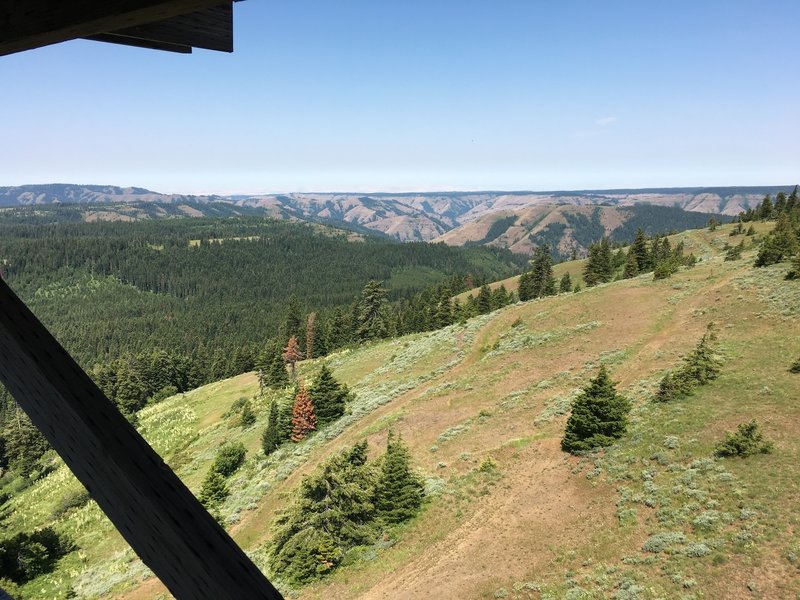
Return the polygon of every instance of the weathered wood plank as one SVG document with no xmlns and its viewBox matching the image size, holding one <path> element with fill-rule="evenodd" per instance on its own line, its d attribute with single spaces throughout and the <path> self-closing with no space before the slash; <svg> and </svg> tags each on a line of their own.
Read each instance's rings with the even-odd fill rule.
<svg viewBox="0 0 800 600">
<path fill-rule="evenodd" d="M 204 509 L 179 479 L 4 282 L 0 279 L 0 380 L 10 392 L 135 551 L 179 600 L 208 600 L 277 599 L 282 597 L 221 527 Z"/>
<path fill-rule="evenodd" d="M 226 52 L 233 52 L 233 9 L 231 4 L 227 4 L 157 22 L 115 31 L 108 34 L 118 37 L 154 42 L 187 47 L 191 47 Z M 118 43 L 126 42 L 114 40 Z"/>
<path fill-rule="evenodd" d="M 210 8 L 224 4 L 218 0 L 24 0 L 0 0 L 0 56 L 74 39 L 140 26 Z"/>
</svg>

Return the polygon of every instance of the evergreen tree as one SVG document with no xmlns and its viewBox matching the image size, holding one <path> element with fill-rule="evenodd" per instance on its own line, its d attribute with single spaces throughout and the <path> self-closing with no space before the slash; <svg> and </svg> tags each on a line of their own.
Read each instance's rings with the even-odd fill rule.
<svg viewBox="0 0 800 600">
<path fill-rule="evenodd" d="M 569 272 L 565 272 L 560 281 L 559 288 L 559 293 L 568 293 L 572 291 L 572 281 Z"/>
<path fill-rule="evenodd" d="M 288 339 L 293 336 L 299 341 L 302 337 L 304 333 L 303 329 L 303 309 L 296 295 L 292 294 L 287 302 L 283 320 L 280 327 L 280 334 L 283 339 Z"/>
<path fill-rule="evenodd" d="M 227 498 L 230 493 L 227 484 L 223 475 L 212 468 L 208 474 L 203 483 L 197 499 L 208 509 L 213 509 L 217 507 Z"/>
<path fill-rule="evenodd" d="M 532 273 L 532 287 L 533 297 L 541 297 L 555 294 L 555 281 L 552 270 L 552 257 L 550 251 L 549 245 L 546 244 L 537 248 L 534 254 Z"/>
<path fill-rule="evenodd" d="M 527 301 L 535 298 L 533 279 L 533 275 L 532 271 L 527 271 L 520 275 L 517 293 L 520 301 Z"/>
<path fill-rule="evenodd" d="M 313 404 L 304 386 L 301 384 L 293 405 L 292 412 L 292 426 L 291 441 L 296 443 L 301 441 L 307 437 L 309 433 L 316 429 L 317 423 Z"/>
<path fill-rule="evenodd" d="M 584 280 L 587 286 L 591 287 L 599 283 L 603 283 L 611 281 L 613 274 L 613 259 L 608 239 L 604 237 L 599 243 L 590 245 L 588 259 L 584 269 Z"/>
<path fill-rule="evenodd" d="M 278 414 L 277 427 L 279 439 L 279 444 L 290 440 L 293 428 L 292 421 L 294 401 L 300 389 L 299 385 L 295 385 L 294 390 L 288 402 L 279 403 L 278 410 Z"/>
<path fill-rule="evenodd" d="M 278 520 L 276 533 L 270 543 L 270 565 L 283 579 L 295 584 L 303 584 L 325 575 L 337 567 L 348 549 L 373 542 L 377 535 L 375 524 L 375 508 L 372 501 L 374 483 L 371 468 L 366 463 L 366 447 L 360 444 L 333 457 L 317 472 L 303 480 L 296 500 Z"/>
<path fill-rule="evenodd" d="M 796 253 L 798 248 L 798 238 L 791 221 L 787 213 L 782 213 L 778 217 L 775 227 L 771 233 L 764 239 L 761 245 L 755 262 L 755 266 L 760 267 L 778 263 L 783 261 Z"/>
<path fill-rule="evenodd" d="M 492 292 L 492 300 L 491 298 L 492 311 L 503 307 L 509 304 L 512 300 L 513 296 L 510 294 L 508 292 L 503 284 L 502 284 Z"/>
<path fill-rule="evenodd" d="M 314 384 L 309 393 L 318 425 L 322 427 L 336 420 L 344 414 L 346 402 L 350 393 L 347 387 L 336 380 L 327 365 L 323 364 Z"/>
<path fill-rule="evenodd" d="M 795 186 L 787 201 L 786 212 L 793 213 L 800 205 L 800 199 L 798 196 L 798 186 Z"/>
<path fill-rule="evenodd" d="M 636 253 L 634 251 L 632 247 L 628 253 L 623 274 L 623 278 L 627 279 L 629 278 L 636 277 L 639 273 L 639 267 Z"/>
<path fill-rule="evenodd" d="M 387 440 L 387 449 L 382 461 L 380 474 L 376 485 L 375 504 L 379 515 L 386 523 L 399 523 L 409 519 L 417 514 L 424 498 L 424 490 L 421 480 L 411 471 L 409 453 L 400 436 L 396 436 L 390 431 Z"/>
<path fill-rule="evenodd" d="M 237 470 L 241 467 L 245 460 L 246 454 L 246 449 L 242 443 L 230 443 L 222 446 L 218 452 L 212 467 L 213 470 L 219 473 L 224 477 L 229 477 Z"/>
<path fill-rule="evenodd" d="M 715 353 L 712 343 L 714 339 L 713 333 L 707 333 L 701 339 L 695 348 L 686 358 L 682 370 L 685 375 L 689 380 L 698 384 L 703 385 L 717 378 L 721 369 L 721 364 Z"/>
<path fill-rule="evenodd" d="M 787 206 L 787 201 L 786 194 L 782 191 L 777 193 L 774 208 L 774 214 L 780 214 L 786 212 Z"/>
<path fill-rule="evenodd" d="M 492 296 L 491 291 L 488 285 L 485 284 L 481 286 L 477 299 L 477 308 L 478 314 L 486 314 L 492 311 Z"/>
<path fill-rule="evenodd" d="M 715 337 L 712 330 L 700 339 L 700 341 L 690 354 L 685 357 L 681 366 L 672 372 L 668 372 L 662 379 L 654 399 L 659 402 L 665 402 L 682 398 L 691 394 L 695 387 L 706 384 L 717 378 L 721 369 L 721 363 L 715 354 L 713 343 Z"/>
<path fill-rule="evenodd" d="M 287 345 L 284 349 L 282 356 L 284 362 L 291 366 L 292 380 L 296 380 L 296 362 L 302 360 L 303 356 L 296 336 L 293 335 L 289 340 Z"/>
<path fill-rule="evenodd" d="M 16 406 L 15 413 L 7 424 L 4 433 L 6 449 L 6 455 L 10 469 L 25 477 L 29 477 L 36 468 L 39 460 L 49 448 L 48 442 L 26 414 Z"/>
<path fill-rule="evenodd" d="M 277 450 L 283 440 L 282 440 L 279 429 L 280 425 L 279 420 L 278 403 L 273 399 L 270 406 L 267 426 L 262 436 L 262 447 L 264 452 L 267 456 Z"/>
<path fill-rule="evenodd" d="M 630 402 L 624 397 L 618 394 L 605 366 L 601 366 L 598 374 L 573 402 L 571 415 L 568 419 L 564 436 L 561 445 L 562 449 L 573 454 L 611 445 L 626 432 L 628 420 L 628 414 L 631 408 Z"/>
<path fill-rule="evenodd" d="M 306 329 L 306 359 L 310 360 L 315 357 L 314 351 L 314 347 L 316 332 L 315 324 L 317 315 L 316 312 L 312 312 L 307 316 Z"/>
<path fill-rule="evenodd" d="M 800 251 L 797 255 L 793 260 L 792 265 L 789 271 L 786 275 L 786 280 L 795 280 L 800 279 Z"/>
<path fill-rule="evenodd" d="M 361 340 L 371 340 L 382 339 L 388 336 L 390 332 L 390 325 L 387 320 L 387 300 L 388 290 L 382 287 L 382 281 L 370 280 L 362 291 L 358 320 L 358 335 Z"/>
<path fill-rule="evenodd" d="M 242 406 L 240 413 L 239 424 L 244 428 L 252 426 L 256 421 L 256 416 L 252 408 L 250 401 L 248 399 Z"/>
<path fill-rule="evenodd" d="M 654 268 L 650 259 L 650 254 L 648 250 L 646 237 L 644 231 L 640 228 L 636 232 L 636 237 L 629 251 L 635 255 L 638 272 L 646 272 Z"/>
<path fill-rule="evenodd" d="M 289 384 L 289 378 L 284 360 L 280 349 L 275 348 L 266 366 L 266 370 L 264 373 L 264 382 L 267 387 L 274 389 L 281 389 L 285 387 Z"/>
<path fill-rule="evenodd" d="M 342 348 L 352 342 L 352 335 L 353 327 L 351 315 L 338 306 L 334 311 L 330 321 L 330 325 L 329 344 L 331 349 L 337 349 Z"/>
<path fill-rule="evenodd" d="M 758 217 L 762 220 L 767 220 L 773 217 L 773 207 L 771 197 L 768 193 L 762 201 L 760 205 Z"/>
</svg>

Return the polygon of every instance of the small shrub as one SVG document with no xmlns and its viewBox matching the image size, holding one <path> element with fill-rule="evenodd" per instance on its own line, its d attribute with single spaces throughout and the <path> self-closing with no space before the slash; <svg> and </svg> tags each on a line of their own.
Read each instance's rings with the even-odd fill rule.
<svg viewBox="0 0 800 600">
<path fill-rule="evenodd" d="M 252 425 L 256 422 L 256 416 L 252 409 L 250 401 L 248 399 L 243 405 L 240 412 L 240 425 L 244 428 L 250 427 Z"/>
<path fill-rule="evenodd" d="M 232 444 L 222 446 L 219 451 L 212 467 L 213 470 L 219 473 L 224 477 L 228 477 L 234 473 L 244 462 L 246 454 L 246 449 L 242 443 Z"/>
<path fill-rule="evenodd" d="M 711 553 L 711 549 L 707 545 L 703 543 L 693 543 L 686 548 L 684 552 L 686 556 L 694 558 L 702 557 L 707 555 Z"/>
<path fill-rule="evenodd" d="M 761 454 L 770 453 L 774 447 L 772 443 L 764 440 L 763 434 L 755 421 L 739 425 L 736 432 L 726 434 L 726 438 L 718 444 L 715 451 L 715 455 L 719 457 L 747 457 L 756 454 Z"/>
<path fill-rule="evenodd" d="M 789 372 L 797 374 L 800 374 L 800 358 L 799 358 L 793 362 L 789 369 Z"/>
<path fill-rule="evenodd" d="M 685 534 L 678 532 L 662 532 L 651 536 L 646 540 L 642 548 L 643 551 L 653 553 L 659 553 L 670 550 L 673 546 L 685 543 L 686 539 Z"/>
<path fill-rule="evenodd" d="M 67 495 L 62 498 L 62 499 L 56 506 L 53 511 L 52 516 L 55 519 L 75 508 L 80 508 L 89 502 L 90 496 L 88 492 L 83 488 L 80 489 Z"/>
<path fill-rule="evenodd" d="M 483 459 L 478 469 L 480 472 L 489 473 L 495 472 L 497 469 L 497 463 L 490 457 L 488 456 Z"/>
</svg>

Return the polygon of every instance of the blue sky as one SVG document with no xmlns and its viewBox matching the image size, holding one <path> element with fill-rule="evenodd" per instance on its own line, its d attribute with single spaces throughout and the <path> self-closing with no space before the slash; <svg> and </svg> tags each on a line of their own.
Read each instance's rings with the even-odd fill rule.
<svg viewBox="0 0 800 600">
<path fill-rule="evenodd" d="M 683 1 L 655 2 L 495 0 L 358 1 L 248 0 L 235 6 L 235 53 L 198 52 L 179 55 L 79 41 L 0 58 L 0 185 L 53 182 L 137 185 L 165 192 L 204 193 L 514 189 L 536 190 L 660 186 L 793 184 L 800 181 L 800 37 L 800 1 Z"/>
</svg>

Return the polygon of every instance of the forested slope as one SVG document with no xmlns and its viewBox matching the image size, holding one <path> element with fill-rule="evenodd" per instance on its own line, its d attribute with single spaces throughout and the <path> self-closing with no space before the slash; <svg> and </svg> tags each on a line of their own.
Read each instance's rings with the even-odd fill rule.
<svg viewBox="0 0 800 600">
<path fill-rule="evenodd" d="M 369 279 L 384 281 L 396 300 L 457 274 L 473 273 L 477 278 L 495 279 L 514 272 L 521 261 L 510 255 L 481 249 L 463 250 L 425 243 L 401 244 L 326 227 L 276 221 L 257 217 L 164 220 L 132 223 L 73 223 L 43 224 L 39 219 L 24 223 L 12 215 L 0 221 L 0 268 L 11 286 L 79 360 L 89 367 L 96 361 L 156 347 L 191 355 L 202 346 L 227 356 L 240 347 L 261 347 L 266 339 L 276 334 L 290 296 L 295 295 L 307 310 L 324 311 L 353 303 Z"/>
</svg>

